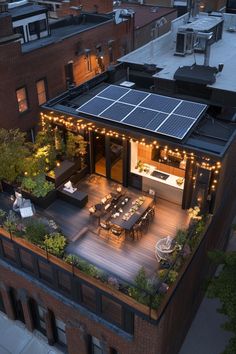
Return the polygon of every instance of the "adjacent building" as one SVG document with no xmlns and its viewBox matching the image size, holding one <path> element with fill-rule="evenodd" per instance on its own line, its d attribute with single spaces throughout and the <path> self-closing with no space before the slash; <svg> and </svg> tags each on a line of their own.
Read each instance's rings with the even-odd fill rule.
<svg viewBox="0 0 236 354">
<path fill-rule="evenodd" d="M 30 3 L 16 4 L 11 3 L 10 8 L 5 2 L 1 7 L 0 21 L 1 31 L 0 47 L 1 57 L 1 84 L 0 97 L 1 105 L 0 112 L 1 120 L 0 125 L 4 128 L 18 128 L 27 132 L 31 139 L 34 135 L 34 130 L 38 123 L 39 105 L 62 92 L 71 85 L 77 85 L 99 74 L 115 63 L 120 56 L 133 49 L 133 21 L 132 16 L 127 16 L 121 23 L 116 23 L 113 18 L 113 14 L 107 15 L 88 13 L 83 13 L 78 9 L 73 9 L 74 13 L 66 16 L 49 25 L 48 16 L 46 8 L 40 5 L 35 5 Z M 101 7 L 101 11 L 106 10 Z"/>
</svg>

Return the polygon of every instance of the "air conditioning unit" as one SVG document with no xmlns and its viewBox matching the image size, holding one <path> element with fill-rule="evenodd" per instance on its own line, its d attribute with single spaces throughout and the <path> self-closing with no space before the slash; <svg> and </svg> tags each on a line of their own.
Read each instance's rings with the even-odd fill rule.
<svg viewBox="0 0 236 354">
<path fill-rule="evenodd" d="M 192 31 L 180 31 L 177 33 L 176 42 L 176 46 L 175 55 L 186 56 L 184 55 L 189 54 L 193 53 L 196 39 L 196 34 Z"/>
</svg>

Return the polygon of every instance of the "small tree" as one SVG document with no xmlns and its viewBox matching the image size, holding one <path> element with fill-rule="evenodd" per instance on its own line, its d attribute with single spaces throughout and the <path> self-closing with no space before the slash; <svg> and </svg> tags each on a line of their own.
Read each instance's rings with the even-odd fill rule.
<svg viewBox="0 0 236 354">
<path fill-rule="evenodd" d="M 0 180 L 4 179 L 10 182 L 14 182 L 18 176 L 22 174 L 24 170 L 24 161 L 26 157 L 30 155 L 30 146 L 26 143 L 25 138 L 25 134 L 21 132 L 17 129 L 11 130 L 0 129 Z"/>
<path fill-rule="evenodd" d="M 210 298 L 217 298 L 220 300 L 222 307 L 218 311 L 221 313 L 225 314 L 228 318 L 227 322 L 221 326 L 226 330 L 232 332 L 234 336 L 230 339 L 229 343 L 223 353 L 224 354 L 232 354 L 236 353 L 236 252 L 231 252 L 225 253 L 218 251 L 216 251 L 209 254 L 212 261 L 216 264 L 224 266 L 218 277 L 213 278 L 210 283 L 207 293 Z"/>
<path fill-rule="evenodd" d="M 73 133 L 69 132 L 67 134 L 66 150 L 66 154 L 68 159 L 73 159 L 77 156 L 79 155 L 78 147 L 76 137 Z"/>
</svg>

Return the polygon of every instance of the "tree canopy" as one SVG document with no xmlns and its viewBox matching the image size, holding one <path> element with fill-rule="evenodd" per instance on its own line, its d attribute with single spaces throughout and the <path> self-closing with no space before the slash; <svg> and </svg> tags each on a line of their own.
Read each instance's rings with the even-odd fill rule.
<svg viewBox="0 0 236 354">
<path fill-rule="evenodd" d="M 224 323 L 222 327 L 226 330 L 232 332 L 233 336 L 230 340 L 229 343 L 222 354 L 236 354 L 236 252 L 228 252 L 224 253 L 219 251 L 215 251 L 210 254 L 210 257 L 214 263 L 220 265 L 220 263 L 223 267 L 219 275 L 211 280 L 208 290 L 208 296 L 211 298 L 218 298 L 221 303 L 221 307 L 218 312 L 225 314 L 229 319 Z"/>
</svg>

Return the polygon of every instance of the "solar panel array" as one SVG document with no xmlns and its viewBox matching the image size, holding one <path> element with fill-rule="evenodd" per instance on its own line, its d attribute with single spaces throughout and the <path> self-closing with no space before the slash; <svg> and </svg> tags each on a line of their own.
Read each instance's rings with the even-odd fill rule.
<svg viewBox="0 0 236 354">
<path fill-rule="evenodd" d="M 197 103 L 178 99 L 126 88 L 121 86 L 110 85 L 77 109 L 78 112 L 87 114 L 134 127 L 143 129 L 178 139 L 183 139 L 191 128 L 206 109 L 207 105 Z"/>
</svg>

